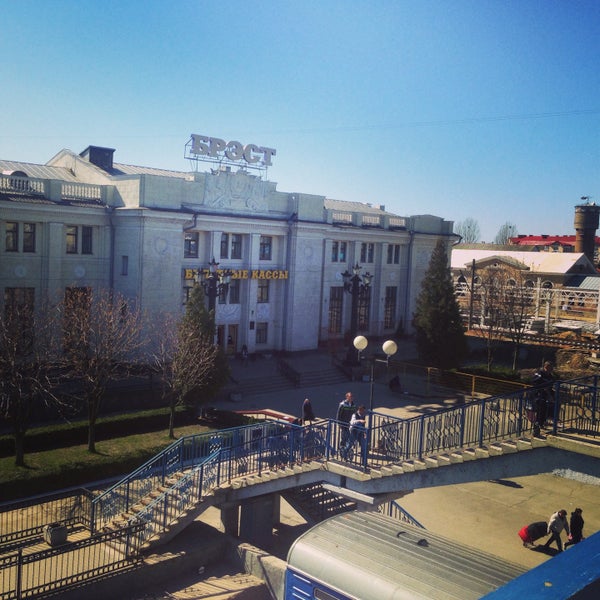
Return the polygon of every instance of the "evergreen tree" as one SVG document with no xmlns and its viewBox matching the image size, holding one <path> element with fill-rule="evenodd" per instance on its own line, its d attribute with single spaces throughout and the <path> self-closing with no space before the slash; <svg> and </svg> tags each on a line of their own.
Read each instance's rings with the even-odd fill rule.
<svg viewBox="0 0 600 600">
<path fill-rule="evenodd" d="M 213 313 L 208 310 L 205 304 L 204 292 L 202 286 L 196 285 L 192 290 L 187 304 L 185 313 L 179 324 L 177 349 L 173 361 L 174 369 L 177 379 L 175 387 L 179 392 L 181 400 L 187 404 L 204 404 L 211 400 L 221 387 L 227 382 L 229 375 L 229 365 L 223 348 L 215 346 L 214 341 L 216 329 Z"/>
<path fill-rule="evenodd" d="M 420 358 L 439 368 L 450 368 L 458 366 L 466 353 L 466 341 L 458 304 L 455 295 L 449 267 L 445 244 L 440 238 L 432 254 L 429 266 L 423 281 L 421 291 L 417 300 L 417 307 L 413 319 L 413 325 L 416 330 L 416 336 L 417 348 Z"/>
</svg>

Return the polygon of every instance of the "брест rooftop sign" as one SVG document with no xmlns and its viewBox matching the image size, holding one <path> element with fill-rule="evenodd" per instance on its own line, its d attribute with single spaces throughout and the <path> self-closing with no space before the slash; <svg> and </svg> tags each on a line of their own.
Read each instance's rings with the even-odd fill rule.
<svg viewBox="0 0 600 600">
<path fill-rule="evenodd" d="M 249 164 L 259 164 L 266 167 L 272 165 L 272 156 L 276 155 L 276 150 L 271 148 L 261 147 L 251 143 L 243 146 L 239 141 L 233 141 L 227 142 L 219 138 L 204 136 L 205 135 L 192 134 L 190 152 L 195 155 L 208 157 L 214 159 L 224 158 L 231 161 L 237 161 L 242 160 Z"/>
</svg>

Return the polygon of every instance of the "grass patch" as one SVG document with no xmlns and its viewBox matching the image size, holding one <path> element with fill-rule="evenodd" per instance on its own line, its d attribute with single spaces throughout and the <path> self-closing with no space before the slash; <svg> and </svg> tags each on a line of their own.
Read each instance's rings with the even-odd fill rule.
<svg viewBox="0 0 600 600">
<path fill-rule="evenodd" d="M 119 477 L 132 471 L 173 442 L 166 430 L 118 437 L 96 442 L 96 454 L 89 453 L 85 444 L 25 454 L 26 467 L 15 467 L 14 456 L 0 458 L 0 501 L 12 500 L 24 497 L 47 493 L 74 486 L 84 486 L 91 482 L 113 477 Z M 175 434 L 177 438 L 200 433 L 210 429 L 196 424 L 176 428 Z"/>
</svg>

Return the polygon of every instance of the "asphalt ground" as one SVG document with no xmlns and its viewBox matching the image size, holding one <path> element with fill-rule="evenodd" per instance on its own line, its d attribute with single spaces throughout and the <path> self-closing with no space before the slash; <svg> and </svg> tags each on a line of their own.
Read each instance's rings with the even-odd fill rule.
<svg viewBox="0 0 600 600">
<path fill-rule="evenodd" d="M 517 533 L 523 526 L 541 520 L 547 521 L 552 513 L 564 507 L 569 514 L 577 507 L 583 508 L 584 536 L 600 531 L 600 480 L 578 471 L 578 454 L 573 454 L 572 469 L 566 472 L 547 473 L 511 479 L 417 489 L 398 500 L 399 504 L 429 530 L 530 569 L 552 558 L 556 553 L 555 549 L 545 550 L 541 547 L 547 538 L 539 539 L 535 548 L 525 548 Z M 325 386 L 291 389 L 280 392 L 245 394 L 233 401 L 226 399 L 214 404 L 217 408 L 231 410 L 273 410 L 293 416 L 300 416 L 303 398 L 310 397 L 317 417 L 334 418 L 339 403 L 347 391 L 351 391 L 357 404 L 363 403 L 368 406 L 371 389 L 370 382 L 354 381 Z M 417 376 L 402 379 L 402 394 L 389 391 L 387 380 L 375 382 L 373 386 L 373 405 L 375 410 L 406 418 L 466 401 L 464 396 L 447 390 L 429 388 Z M 275 531 L 272 553 L 285 559 L 290 543 L 308 527 L 305 521 L 283 500 L 281 506 L 281 524 Z M 267 380 L 277 372 L 275 358 L 260 358 L 246 366 L 232 359 L 232 375 L 243 384 L 244 380 L 263 378 Z M 315 371 L 329 364 L 329 355 L 317 352 L 294 356 L 290 362 L 300 371 Z M 213 565 L 203 576 L 191 574 L 186 580 L 165 582 L 165 588 L 172 593 L 206 577 L 209 573 L 236 572 L 235 565 Z M 183 532 L 169 543 L 169 552 L 193 552 L 196 544 L 194 537 Z M 211 507 L 198 520 L 222 531 L 219 511 Z M 400 348 L 398 359 L 407 360 L 414 355 L 412 347 Z"/>
<path fill-rule="evenodd" d="M 398 500 L 399 504 L 428 529 L 466 544 L 529 568 L 535 567 L 554 555 L 553 551 L 545 552 L 538 548 L 524 548 L 517 532 L 525 525 L 538 521 L 548 520 L 551 514 L 562 508 L 570 514 L 577 506 L 582 508 L 585 522 L 584 535 L 588 536 L 600 530 L 600 480 L 578 471 L 578 455 L 574 453 L 571 470 L 567 472 L 548 473 L 499 481 L 482 481 L 474 483 L 418 489 Z M 333 385 L 294 389 L 278 392 L 243 395 L 236 403 L 225 399 L 217 407 L 233 410 L 269 409 L 300 417 L 303 398 L 310 398 L 317 417 L 334 418 L 338 405 L 348 390 L 352 392 L 356 403 L 368 405 L 371 389 L 371 382 L 353 381 Z M 465 401 L 465 395 L 448 390 L 427 386 L 420 377 L 405 377 L 401 382 L 403 393 L 390 392 L 386 378 L 373 384 L 373 409 L 405 418 L 448 407 Z M 245 367 L 238 361 L 232 361 L 232 373 L 239 380 L 271 377 L 277 371 L 275 358 L 262 358 Z M 300 371 L 314 371 L 329 365 L 330 357 L 324 352 L 304 353 L 289 360 Z M 396 358 L 408 361 L 414 354 L 414 347 L 408 343 L 400 348 Z M 301 520 L 290 508 L 284 516 L 293 528 L 301 525 Z M 538 546 L 546 542 L 544 538 L 537 542 Z"/>
</svg>

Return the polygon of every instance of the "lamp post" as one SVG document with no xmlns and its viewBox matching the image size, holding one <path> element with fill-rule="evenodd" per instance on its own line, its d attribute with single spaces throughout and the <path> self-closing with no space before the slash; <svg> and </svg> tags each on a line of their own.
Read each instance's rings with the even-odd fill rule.
<svg viewBox="0 0 600 600">
<path fill-rule="evenodd" d="M 228 287 L 231 281 L 232 271 L 228 269 L 220 272 L 216 269 L 219 265 L 213 256 L 212 260 L 208 263 L 209 271 L 208 275 L 205 275 L 203 280 L 200 282 L 208 298 L 208 310 L 214 312 L 216 305 L 216 298 L 227 293 Z"/>
<path fill-rule="evenodd" d="M 351 294 L 351 309 L 350 334 L 350 340 L 356 337 L 358 326 L 358 301 L 361 295 L 367 295 L 373 277 L 368 271 L 361 276 L 360 272 L 362 267 L 357 263 L 352 268 L 352 274 L 347 270 L 342 274 L 345 291 Z M 357 364 L 353 348 L 349 346 L 346 359 L 347 364 Z"/>
<path fill-rule="evenodd" d="M 369 407 L 369 411 L 373 411 L 374 389 L 374 367 L 376 362 L 384 363 L 389 366 L 390 357 L 397 352 L 397 344 L 392 340 L 386 340 L 382 345 L 382 349 L 387 358 L 383 359 L 377 359 L 375 355 L 370 357 L 370 386 Z M 363 336 L 356 336 L 353 341 L 353 345 L 360 355 L 365 350 L 368 345 L 368 339 Z"/>
</svg>

